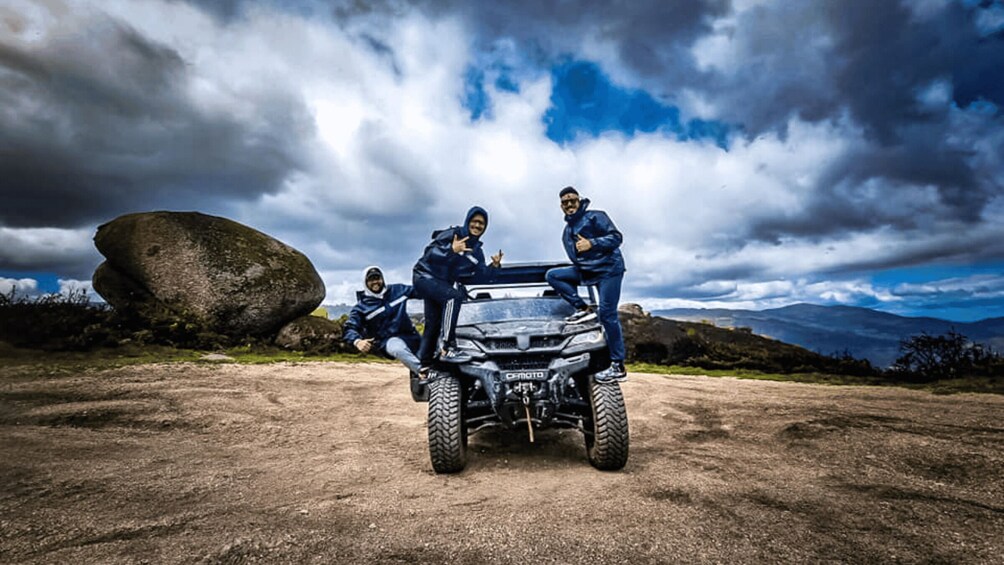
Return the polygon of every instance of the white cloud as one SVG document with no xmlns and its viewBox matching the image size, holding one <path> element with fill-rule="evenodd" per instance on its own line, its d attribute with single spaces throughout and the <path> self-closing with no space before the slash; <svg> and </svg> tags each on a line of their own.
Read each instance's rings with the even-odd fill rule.
<svg viewBox="0 0 1004 565">
<path fill-rule="evenodd" d="M 984 299 L 995 299 L 1004 298 L 1004 276 L 988 274 L 978 274 L 966 277 L 955 277 L 919 283 L 902 283 L 894 286 L 893 291 L 896 295 L 906 297 L 920 297 L 931 296 L 936 297 L 947 294 L 962 294 L 969 297 Z"/>
<path fill-rule="evenodd" d="M 432 228 L 459 223 L 468 205 L 481 204 L 492 214 L 486 245 L 504 248 L 508 261 L 564 259 L 558 238 L 562 225 L 556 194 L 561 187 L 573 183 L 601 209 L 607 210 L 624 234 L 630 274 L 627 293 L 643 296 L 648 287 L 694 283 L 710 272 L 744 267 L 753 278 L 744 289 L 779 276 L 797 277 L 886 254 L 902 243 L 895 235 L 878 232 L 766 243 L 746 240 L 750 223 L 762 218 L 781 218 L 801 212 L 826 166 L 862 142 L 862 133 L 846 123 L 807 124 L 792 118 L 785 138 L 769 133 L 753 140 L 733 139 L 727 152 L 711 143 L 685 142 L 656 135 L 605 136 L 562 148 L 545 138 L 541 119 L 549 104 L 549 78 L 523 83 L 519 94 L 486 88 L 493 105 L 493 119 L 471 122 L 462 101 L 464 67 L 475 58 L 467 32 L 455 19 L 432 20 L 413 12 L 375 27 L 364 21 L 347 30 L 258 7 L 241 19 L 222 24 L 183 4 L 156 3 L 118 3 L 109 8 L 145 34 L 178 50 L 191 66 L 193 95 L 208 105 L 224 105 L 250 120 L 256 118 L 252 99 L 242 101 L 243 94 L 281 83 L 302 97 L 313 114 L 317 134 L 305 169 L 288 180 L 281 191 L 239 208 L 240 220 L 263 229 L 309 254 L 322 272 L 329 290 L 328 301 L 350 299 L 356 286 L 355 268 L 381 260 L 407 280 Z M 386 45 L 392 55 L 372 49 L 360 29 Z M 725 65 L 729 56 L 723 51 L 710 59 Z"/>
<path fill-rule="evenodd" d="M 995 3 L 977 13 L 976 23 L 980 31 L 983 36 L 989 36 L 1004 29 L 1004 7 L 999 3 Z"/>
<path fill-rule="evenodd" d="M 917 99 L 923 106 L 934 109 L 948 106 L 952 101 L 953 89 L 951 80 L 947 78 L 943 78 L 931 82 L 925 87 L 921 89 L 917 92 Z"/>
<path fill-rule="evenodd" d="M 896 298 L 859 280 L 818 282 L 861 265 L 883 265 L 938 249 L 945 257 L 976 253 L 972 241 L 996 250 L 997 221 L 966 227 L 970 245 L 960 245 L 957 235 L 962 225 L 940 220 L 941 196 L 935 187 L 874 178 L 827 187 L 823 178 L 831 164 L 850 158 L 873 141 L 849 119 L 808 121 L 791 117 L 783 131 L 749 139 L 733 136 L 726 151 L 710 142 L 684 141 L 653 134 L 628 138 L 614 133 L 560 147 L 546 138 L 542 117 L 550 104 L 551 84 L 546 73 L 514 72 L 520 92 L 501 91 L 485 80 L 493 117 L 472 122 L 462 103 L 465 70 L 483 56 L 473 50 L 473 32 L 455 17 L 435 19 L 404 7 L 392 18 L 377 14 L 336 25 L 259 5 L 250 7 L 241 17 L 224 22 L 182 2 L 116 0 L 100 4 L 100 10 L 179 54 L 185 65 L 185 93 L 202 113 L 231 116 L 264 136 L 270 131 L 262 102 L 283 97 L 303 104 L 309 128 L 295 130 L 304 149 L 296 168 L 275 191 L 231 206 L 224 213 L 297 247 L 312 259 L 326 283 L 328 303 L 353 302 L 361 266 L 381 262 L 392 282 L 410 282 L 410 270 L 433 229 L 459 223 L 470 204 L 486 206 L 492 216 L 485 240 L 490 252 L 502 247 L 508 261 L 565 260 L 559 237 L 563 224 L 556 191 L 570 183 L 608 213 L 625 235 L 624 251 L 629 268 L 624 297 L 659 304 L 697 302 L 663 298 L 676 292 L 716 298 L 719 304 L 762 306 L 797 301 L 892 301 Z M 748 28 L 762 2 L 741 2 L 735 14 L 714 22 L 714 32 L 694 44 L 691 51 L 701 69 L 728 73 L 758 60 L 757 48 L 798 59 L 804 73 L 787 78 L 827 77 L 829 36 L 809 8 L 791 7 L 790 21 L 806 21 L 807 28 L 779 36 L 780 46 L 757 43 L 769 30 Z M 783 232 L 771 242 L 753 233 L 760 222 L 801 217 L 824 190 L 836 190 L 866 210 L 878 202 L 925 227 L 905 232 L 886 225 L 825 231 L 805 237 Z M 92 229 L 0 228 L 0 257 L 6 265 L 59 264 L 83 257 L 95 267 L 99 260 L 91 244 Z M 969 158 L 988 179 L 1001 170 L 1002 131 L 988 134 L 977 108 L 950 109 L 954 132 L 976 149 Z M 633 85 L 640 79 L 620 61 L 619 45 L 599 32 L 577 39 L 580 56 L 600 62 L 616 83 Z M 722 113 L 721 102 L 691 87 L 675 94 L 687 115 L 711 118 Z M 914 94 L 928 106 L 948 107 L 953 89 L 948 79 L 938 79 Z M 97 9 L 74 6 L 82 30 L 101 17 Z M 982 210 L 986 220 L 1004 219 L 1004 200 L 998 199 Z M 507 63 L 522 64 L 511 43 L 496 46 Z M 915 10 L 922 16 L 941 9 L 931 0 Z"/>
<path fill-rule="evenodd" d="M 97 300 L 101 297 L 94 291 L 92 281 L 90 280 L 64 279 L 58 279 L 58 283 L 59 287 L 58 294 L 66 296 L 79 294 L 82 293 L 91 299 Z"/>
<path fill-rule="evenodd" d="M 5 295 L 9 295 L 13 292 L 15 296 L 33 295 L 37 293 L 37 289 L 38 285 L 35 279 L 26 278 L 16 279 L 0 277 L 0 294 Z"/>
<path fill-rule="evenodd" d="M 749 283 L 735 280 L 731 285 L 734 291 L 714 299 L 705 299 L 675 298 L 642 300 L 641 304 L 648 310 L 679 308 L 724 308 L 758 310 L 781 307 L 803 302 L 822 304 L 855 304 L 864 302 L 885 308 L 902 300 L 887 289 L 876 286 L 862 279 L 838 281 L 823 281 L 811 282 L 805 279 L 788 280 L 784 279 Z"/>
</svg>

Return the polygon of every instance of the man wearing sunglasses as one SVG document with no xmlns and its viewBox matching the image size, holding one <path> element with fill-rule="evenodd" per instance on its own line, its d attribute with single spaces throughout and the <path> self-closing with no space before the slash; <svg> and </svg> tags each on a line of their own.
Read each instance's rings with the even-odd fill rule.
<svg viewBox="0 0 1004 565">
<path fill-rule="evenodd" d="M 625 265 L 619 248 L 624 238 L 604 211 L 589 210 L 590 199 L 581 199 L 575 188 L 568 186 L 560 191 L 560 205 L 565 217 L 566 225 L 563 232 L 562 241 L 567 254 L 574 266 L 551 269 L 546 274 L 547 281 L 559 295 L 578 310 L 564 321 L 569 324 L 579 324 L 596 318 L 597 314 L 578 294 L 578 285 L 596 285 L 599 297 L 599 319 L 604 331 L 610 352 L 611 366 L 593 376 L 594 380 L 601 383 L 626 380 L 627 374 L 624 366 L 625 350 L 622 331 L 617 312 Z"/>
</svg>

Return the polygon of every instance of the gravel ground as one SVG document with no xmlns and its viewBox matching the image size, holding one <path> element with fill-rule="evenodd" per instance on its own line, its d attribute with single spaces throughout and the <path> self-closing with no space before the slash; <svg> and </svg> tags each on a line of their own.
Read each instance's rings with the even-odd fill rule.
<svg viewBox="0 0 1004 565">
<path fill-rule="evenodd" d="M 587 463 L 582 435 L 574 430 L 539 431 L 531 444 L 524 430 L 472 435 L 469 467 L 459 475 L 435 476 L 428 457 L 424 405 L 411 401 L 404 368 L 386 364 L 305 363 L 264 365 L 206 364 L 149 365 L 53 377 L 0 369 L 0 563 L 674 563 L 685 562 L 1004 563 L 1004 397 L 989 395 L 939 396 L 897 388 L 834 387 L 716 378 L 635 374 L 623 385 L 631 429 L 631 454 L 623 472 L 598 472 Z"/>
</svg>

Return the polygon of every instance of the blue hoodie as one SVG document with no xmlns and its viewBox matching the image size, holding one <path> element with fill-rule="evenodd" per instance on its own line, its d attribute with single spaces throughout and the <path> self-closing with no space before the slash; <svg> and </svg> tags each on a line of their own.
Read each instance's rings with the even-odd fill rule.
<svg viewBox="0 0 1004 565">
<path fill-rule="evenodd" d="M 566 225 L 563 232 L 562 241 L 567 255 L 580 272 L 583 284 L 590 285 L 609 277 L 623 274 L 626 270 L 620 247 L 623 237 L 605 212 L 597 210 L 587 210 L 590 203 L 590 199 L 581 199 L 579 208 L 574 214 L 565 216 Z M 579 254 L 574 244 L 580 235 L 592 243 L 592 249 Z"/>
<path fill-rule="evenodd" d="M 462 226 L 455 226 L 433 232 L 431 241 L 425 249 L 423 255 L 414 266 L 413 273 L 414 278 L 425 277 L 432 278 L 452 284 L 460 280 L 467 282 L 488 282 L 493 278 L 494 270 L 486 261 L 482 249 L 480 238 L 470 234 L 468 228 L 471 218 L 478 213 L 485 218 L 486 230 L 488 223 L 488 214 L 482 207 L 474 206 L 469 210 Z M 471 251 L 458 254 L 453 252 L 452 247 L 454 236 L 462 239 L 467 237 L 466 245 Z"/>
<path fill-rule="evenodd" d="M 413 351 L 417 350 L 421 338 L 407 313 L 407 299 L 413 295 L 412 286 L 401 284 L 385 285 L 381 293 L 374 293 L 364 286 L 365 290 L 357 292 L 357 304 L 352 308 L 343 330 L 343 340 L 351 344 L 358 339 L 375 339 L 374 344 L 380 353 L 385 354 L 385 346 L 388 339 L 395 336 L 404 340 Z M 364 273 L 370 271 L 368 267 Z"/>
</svg>

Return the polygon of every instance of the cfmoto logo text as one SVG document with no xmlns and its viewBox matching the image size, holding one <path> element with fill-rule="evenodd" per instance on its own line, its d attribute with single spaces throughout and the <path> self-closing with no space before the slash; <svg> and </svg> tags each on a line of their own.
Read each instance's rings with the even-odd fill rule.
<svg viewBox="0 0 1004 565">
<path fill-rule="evenodd" d="M 545 371 L 523 371 L 521 372 L 510 372 L 506 373 L 506 378 L 509 380 L 534 379 L 543 379 L 547 376 Z"/>
</svg>

